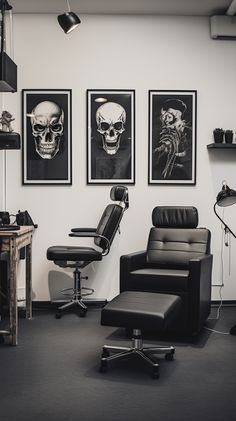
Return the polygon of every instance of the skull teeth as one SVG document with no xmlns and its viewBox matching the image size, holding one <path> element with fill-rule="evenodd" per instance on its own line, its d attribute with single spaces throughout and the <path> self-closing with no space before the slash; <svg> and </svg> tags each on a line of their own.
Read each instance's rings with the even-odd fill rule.
<svg viewBox="0 0 236 421">
<path fill-rule="evenodd" d="M 55 147 L 47 146 L 43 147 L 40 147 L 40 150 L 44 152 L 49 152 L 54 151 Z"/>
<path fill-rule="evenodd" d="M 117 139 L 113 140 L 107 140 L 107 137 L 106 139 L 106 144 L 108 145 L 112 145 L 113 146 L 117 144 L 118 142 L 118 140 Z"/>
</svg>

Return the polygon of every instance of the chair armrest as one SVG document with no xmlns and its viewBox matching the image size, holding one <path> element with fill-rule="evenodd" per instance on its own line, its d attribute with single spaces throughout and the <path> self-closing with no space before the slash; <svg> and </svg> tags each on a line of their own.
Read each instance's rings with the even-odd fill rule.
<svg viewBox="0 0 236 421">
<path fill-rule="evenodd" d="M 110 242 L 106 237 L 96 233 L 94 232 L 84 231 L 76 232 L 78 231 L 69 233 L 69 236 L 72 237 L 81 237 L 86 238 L 84 237 L 100 238 L 100 239 L 105 241 L 106 245 L 105 248 L 104 248 L 100 246 L 103 250 L 102 255 L 104 256 L 108 254 L 110 250 Z"/>
<path fill-rule="evenodd" d="M 140 268 L 145 267 L 146 263 L 146 250 L 142 251 L 140 251 L 133 253 L 125 255 L 120 256 L 120 292 L 127 290 L 129 290 L 129 275 L 131 271 L 136 270 Z"/>
<path fill-rule="evenodd" d="M 211 287 L 212 269 L 213 255 L 209 254 L 210 255 L 205 255 L 195 259 L 191 259 L 189 263 L 189 267 L 190 271 L 189 276 L 190 280 L 189 284 L 190 298 L 190 303 L 192 314 L 195 314 L 195 320 L 193 320 L 193 324 L 196 332 L 200 330 L 204 323 L 204 322 L 210 313 L 211 301 Z"/>
<path fill-rule="evenodd" d="M 189 262 L 190 277 L 193 281 L 190 284 L 190 288 L 191 290 L 191 286 L 196 292 L 196 288 L 200 288 L 200 285 L 204 283 L 204 282 L 212 284 L 211 283 L 211 276 L 212 268 L 213 256 L 214 255 L 210 254 L 208 255 L 204 255 L 197 258 L 191 259 Z"/>
<path fill-rule="evenodd" d="M 72 227 L 71 232 L 94 232 L 92 233 L 96 232 L 96 228 L 73 228 Z"/>
</svg>

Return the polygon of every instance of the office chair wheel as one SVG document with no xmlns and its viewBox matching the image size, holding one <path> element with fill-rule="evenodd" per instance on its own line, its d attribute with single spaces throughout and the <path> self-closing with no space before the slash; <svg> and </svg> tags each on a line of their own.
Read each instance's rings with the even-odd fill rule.
<svg viewBox="0 0 236 421">
<path fill-rule="evenodd" d="M 159 367 L 153 367 L 151 375 L 153 379 L 158 379 L 160 376 L 159 371 Z"/>
<path fill-rule="evenodd" d="M 174 358 L 174 352 L 169 353 L 165 354 L 165 359 L 168 361 L 172 361 Z"/>
<path fill-rule="evenodd" d="M 0 343 L 4 344 L 5 345 L 11 345 L 12 343 L 12 335 L 6 335 L 2 334 L 4 335 L 0 335 L 1 339 Z"/>
<path fill-rule="evenodd" d="M 86 316 L 87 310 L 85 309 L 81 310 L 80 310 L 79 314 L 79 318 L 80 316 L 81 318 Z"/>
<path fill-rule="evenodd" d="M 57 319 L 60 319 L 61 317 L 62 316 L 60 311 L 58 311 L 55 315 L 56 320 Z"/>
<path fill-rule="evenodd" d="M 107 361 L 102 360 L 101 363 L 100 368 L 100 372 L 102 373 L 106 373 L 108 370 L 108 365 Z"/>
</svg>

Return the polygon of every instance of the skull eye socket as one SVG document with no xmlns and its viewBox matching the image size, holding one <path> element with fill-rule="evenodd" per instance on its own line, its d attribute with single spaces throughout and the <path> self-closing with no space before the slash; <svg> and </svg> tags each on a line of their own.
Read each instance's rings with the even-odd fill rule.
<svg viewBox="0 0 236 421">
<path fill-rule="evenodd" d="M 114 129 L 118 131 L 122 129 L 123 125 L 123 124 L 120 120 L 118 123 L 117 121 L 114 125 Z"/>
<path fill-rule="evenodd" d="M 109 129 L 110 127 L 109 123 L 105 122 L 101 122 L 101 130 L 105 131 Z"/>
<path fill-rule="evenodd" d="M 38 124 L 37 124 L 34 126 L 34 130 L 38 132 L 43 132 L 45 130 L 45 126 Z"/>
<path fill-rule="evenodd" d="M 62 128 L 62 125 L 60 124 L 54 124 L 56 125 L 52 125 L 51 128 L 53 132 L 60 132 Z"/>
</svg>

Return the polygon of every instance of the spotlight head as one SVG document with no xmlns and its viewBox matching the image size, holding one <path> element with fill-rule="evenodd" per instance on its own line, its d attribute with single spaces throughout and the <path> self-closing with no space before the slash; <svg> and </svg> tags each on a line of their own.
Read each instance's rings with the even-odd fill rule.
<svg viewBox="0 0 236 421">
<path fill-rule="evenodd" d="M 223 207 L 230 206 L 236 203 L 236 191 L 232 189 L 230 189 L 226 183 L 223 183 L 222 189 L 218 194 L 216 199 L 217 203 L 217 205 Z"/>
<path fill-rule="evenodd" d="M 65 13 L 64 14 L 58 15 L 57 19 L 59 24 L 66 34 L 70 33 L 71 31 L 77 27 L 80 23 L 81 22 L 78 16 L 73 12 L 70 11 Z"/>
</svg>

